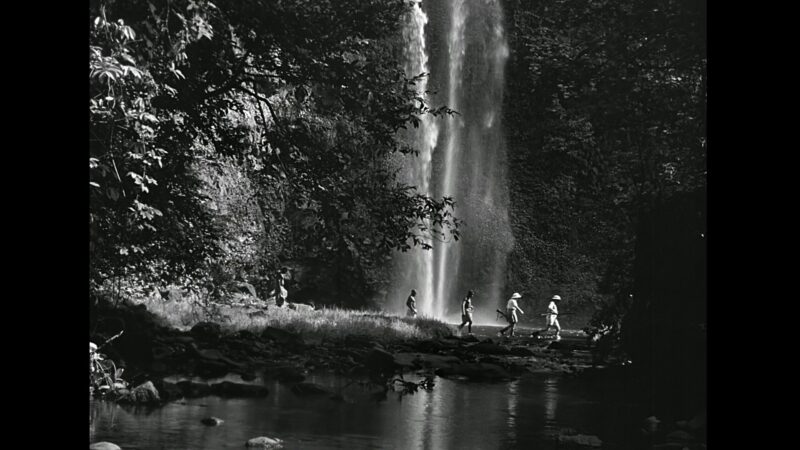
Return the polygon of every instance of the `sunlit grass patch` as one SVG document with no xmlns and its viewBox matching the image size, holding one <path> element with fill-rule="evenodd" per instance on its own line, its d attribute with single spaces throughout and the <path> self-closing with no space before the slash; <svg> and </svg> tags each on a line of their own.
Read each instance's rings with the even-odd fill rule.
<svg viewBox="0 0 800 450">
<path fill-rule="evenodd" d="M 199 322 L 210 321 L 217 322 L 227 331 L 249 330 L 257 333 L 268 327 L 272 327 L 294 332 L 307 337 L 326 339 L 342 339 L 349 335 L 359 335 L 368 336 L 381 341 L 391 341 L 405 339 L 434 339 L 453 335 L 451 327 L 439 320 L 423 317 L 413 318 L 403 317 L 382 312 L 335 308 L 324 308 L 316 310 L 294 310 L 287 307 L 282 308 L 272 307 L 268 309 L 242 305 L 202 304 L 189 298 L 179 302 L 166 301 L 152 296 L 138 301 L 146 306 L 149 311 L 161 317 L 172 326 L 186 331 Z"/>
</svg>

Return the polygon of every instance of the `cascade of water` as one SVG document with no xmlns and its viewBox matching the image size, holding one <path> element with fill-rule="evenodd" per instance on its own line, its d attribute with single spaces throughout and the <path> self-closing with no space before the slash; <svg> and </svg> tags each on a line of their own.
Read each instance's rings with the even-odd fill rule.
<svg viewBox="0 0 800 450">
<path fill-rule="evenodd" d="M 501 123 L 505 61 L 508 55 L 499 0 L 450 0 L 425 5 L 432 16 L 430 33 L 426 36 L 424 29 L 428 22 L 428 16 L 419 3 L 415 3 L 404 31 L 406 47 L 406 73 L 411 76 L 427 71 L 430 60 L 431 76 L 417 87 L 424 92 L 429 82 L 442 90 L 427 100 L 434 105 L 446 105 L 460 113 L 440 120 L 438 127 L 435 119 L 425 118 L 417 131 L 408 137 L 421 153 L 410 169 L 410 182 L 426 195 L 454 197 L 457 203 L 455 215 L 464 221 L 460 242 L 434 242 L 433 252 L 416 250 L 397 258 L 406 269 L 397 272 L 393 295 L 405 299 L 400 292 L 416 288 L 418 292 L 418 304 L 422 313 L 446 320 L 457 320 L 460 301 L 467 289 L 476 290 L 478 308 L 475 319 L 488 321 L 495 306 L 503 301 L 506 257 L 513 245 L 507 210 L 508 197 L 505 148 Z M 426 47 L 426 39 L 435 45 Z"/>
<path fill-rule="evenodd" d="M 433 117 L 424 115 L 418 128 L 410 130 L 406 133 L 406 139 L 420 152 L 415 162 L 409 166 L 406 172 L 406 181 L 412 185 L 416 186 L 419 193 L 430 195 L 431 163 L 432 152 L 436 145 L 438 137 L 438 126 Z M 434 296 L 433 252 L 414 248 L 411 253 L 399 256 L 401 265 L 405 266 L 405 290 L 417 289 L 419 299 L 418 308 L 423 315 L 436 315 L 431 302 Z M 405 45 L 405 62 L 404 67 L 407 78 L 429 72 L 424 29 L 429 20 L 416 1 L 406 18 L 403 33 Z M 426 76 L 415 84 L 419 97 L 426 98 L 428 80 Z"/>
</svg>

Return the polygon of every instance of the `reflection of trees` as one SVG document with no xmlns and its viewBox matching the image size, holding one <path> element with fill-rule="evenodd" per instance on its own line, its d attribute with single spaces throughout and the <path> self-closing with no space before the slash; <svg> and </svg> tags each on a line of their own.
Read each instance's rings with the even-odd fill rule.
<svg viewBox="0 0 800 450">
<path fill-rule="evenodd" d="M 508 438 L 511 443 L 516 443 L 517 409 L 519 390 L 518 388 L 519 380 L 514 380 L 507 385 L 508 412 L 507 410 L 508 417 L 507 421 L 508 429 Z"/>
<path fill-rule="evenodd" d="M 544 395 L 545 421 L 546 427 L 557 427 L 556 418 L 556 413 L 559 394 L 558 391 L 558 379 L 554 377 L 552 378 L 547 378 L 544 383 Z"/>
</svg>

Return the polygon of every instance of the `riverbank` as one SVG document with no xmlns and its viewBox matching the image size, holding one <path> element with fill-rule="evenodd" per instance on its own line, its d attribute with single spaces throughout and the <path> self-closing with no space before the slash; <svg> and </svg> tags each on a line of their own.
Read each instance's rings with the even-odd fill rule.
<svg viewBox="0 0 800 450">
<path fill-rule="evenodd" d="M 164 379 L 171 376 L 215 378 L 233 374 L 248 382 L 258 375 L 299 384 L 312 372 L 387 379 L 405 374 L 484 380 L 510 380 L 529 373 L 576 373 L 591 366 L 591 355 L 579 336 L 567 337 L 561 342 L 553 343 L 532 337 L 499 338 L 455 335 L 455 327 L 433 319 L 399 317 L 375 313 L 338 310 L 307 311 L 286 309 L 263 310 L 244 306 L 229 308 L 229 317 L 239 318 L 222 324 L 202 321 L 185 330 L 175 327 L 164 317 L 153 314 L 142 304 L 126 303 L 120 306 L 99 305 L 96 312 L 94 341 L 100 341 L 123 330 L 123 335 L 101 351 L 123 368 L 128 380 L 132 385 L 149 380 L 163 392 Z M 166 393 L 165 397 L 208 394 L 203 388 L 195 392 L 188 388 L 178 392 Z"/>
<path fill-rule="evenodd" d="M 592 353 L 580 332 L 567 333 L 561 342 L 546 341 L 523 333 L 514 338 L 498 338 L 494 334 L 499 327 L 484 326 L 474 327 L 475 335 L 458 336 L 454 325 L 431 320 L 412 319 L 364 312 L 324 312 L 289 310 L 278 313 L 292 324 L 301 323 L 303 315 L 311 325 L 323 317 L 343 317 L 346 324 L 361 323 L 359 317 L 376 326 L 360 327 L 356 330 L 373 334 L 347 334 L 341 324 L 322 326 L 307 325 L 305 333 L 273 326 L 236 328 L 232 323 L 199 322 L 187 329 L 176 328 L 140 304 L 126 303 L 118 307 L 102 303 L 93 311 L 94 339 L 98 343 L 123 329 L 123 334 L 100 351 L 124 368 L 124 377 L 133 387 L 151 381 L 159 405 L 176 404 L 193 398 L 274 397 L 285 390 L 299 399 L 332 404 L 357 404 L 365 400 L 352 395 L 352 385 L 367 386 L 359 395 L 371 401 L 385 400 L 395 393 L 435 392 L 443 378 L 468 391 L 489 385 L 515 386 L 519 382 L 548 379 L 575 380 L 576 387 L 587 383 L 603 387 L 600 392 L 619 392 L 624 397 L 639 398 L 637 394 L 633 395 L 629 367 L 617 363 L 606 370 L 593 366 Z M 625 426 L 645 448 L 657 448 L 671 433 L 685 440 L 688 448 L 701 448 L 705 432 L 675 425 L 680 418 L 688 424 L 692 416 L 666 417 L 659 415 L 657 419 L 665 423 L 659 428 L 657 421 L 650 435 L 646 434 L 653 421 L 642 424 L 625 422 Z M 400 337 L 405 328 L 397 327 L 390 333 L 377 333 L 377 324 L 402 323 L 417 330 Z M 351 388 L 338 389 L 317 381 L 332 376 Z M 626 414 L 641 420 L 652 412 L 637 410 Z M 609 397 L 609 401 L 625 405 L 622 397 Z M 241 317 L 247 316 L 247 308 L 241 307 Z M 556 438 L 569 441 L 571 434 Z"/>
</svg>

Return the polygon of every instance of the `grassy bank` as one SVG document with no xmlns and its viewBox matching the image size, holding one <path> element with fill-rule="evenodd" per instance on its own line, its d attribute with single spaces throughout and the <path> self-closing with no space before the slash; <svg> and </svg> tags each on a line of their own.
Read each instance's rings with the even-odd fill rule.
<svg viewBox="0 0 800 450">
<path fill-rule="evenodd" d="M 348 335 L 363 335 L 382 341 L 388 341 L 408 339 L 433 339 L 452 335 L 452 328 L 442 321 L 430 318 L 408 318 L 381 312 L 332 308 L 302 311 L 285 308 L 271 308 L 267 310 L 246 306 L 214 304 L 206 306 L 194 301 L 166 301 L 156 298 L 145 298 L 136 302 L 145 305 L 149 311 L 160 317 L 169 325 L 185 331 L 201 321 L 210 321 L 218 323 L 227 331 L 232 332 L 246 330 L 258 333 L 268 326 L 298 333 L 308 338 L 329 339 L 341 339 Z"/>
</svg>

